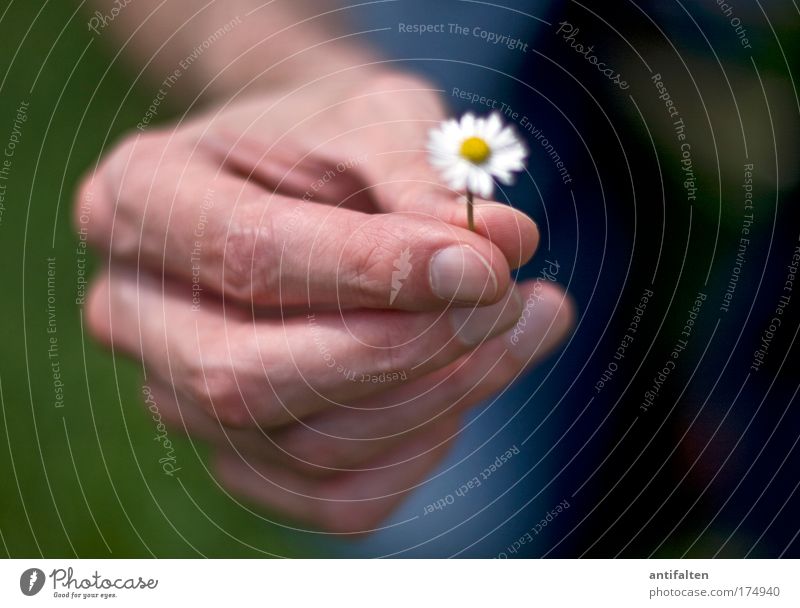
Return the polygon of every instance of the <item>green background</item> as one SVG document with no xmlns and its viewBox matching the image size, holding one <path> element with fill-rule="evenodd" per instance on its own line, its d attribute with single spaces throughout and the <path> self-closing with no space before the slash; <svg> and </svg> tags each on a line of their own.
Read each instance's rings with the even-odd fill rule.
<svg viewBox="0 0 800 608">
<path fill-rule="evenodd" d="M 21 102 L 29 105 L 19 144 L 13 154 L 0 229 L 0 265 L 2 272 L 0 374 L 2 421 L 0 425 L 0 479 L 4 480 L 0 505 L 0 554 L 12 557 L 149 557 L 302 555 L 309 552 L 310 538 L 293 535 L 240 506 L 218 489 L 204 466 L 203 447 L 170 431 L 180 472 L 174 478 L 164 474 L 158 461 L 166 452 L 155 439 L 155 423 L 141 404 L 141 379 L 135 363 L 117 358 L 116 362 L 83 334 L 80 308 L 77 304 L 77 240 L 71 228 L 72 199 L 78 178 L 125 132 L 134 128 L 155 92 L 131 85 L 132 72 L 115 60 L 109 41 L 87 30 L 87 16 L 72 2 L 16 0 L 0 8 L 3 53 L 0 62 L 0 146 L 5 149 Z M 64 407 L 56 408 L 51 360 L 48 356 L 47 259 L 55 257 L 55 327 L 65 396 Z M 168 110 L 162 105 L 160 119 L 168 118 Z"/>
<path fill-rule="evenodd" d="M 0 228 L 0 411 L 0 481 L 0 555 L 15 557 L 201 557 L 336 555 L 341 546 L 323 543 L 317 535 L 290 532 L 220 491 L 205 467 L 204 447 L 170 431 L 180 472 L 176 478 L 165 475 L 159 462 L 166 450 L 155 439 L 156 425 L 141 403 L 142 380 L 137 364 L 110 355 L 84 336 L 80 307 L 76 305 L 79 254 L 70 219 L 75 185 L 82 174 L 140 120 L 156 94 L 157 85 L 131 84 L 136 72 L 118 61 L 109 30 L 96 35 L 87 29 L 88 14 L 79 11 L 77 0 L 5 0 L 0 7 L 0 155 L 10 138 L 20 104 L 29 103 L 19 143 L 11 160 Z M 757 81 L 745 54 L 724 58 L 735 84 L 752 157 L 770 180 L 773 163 L 779 162 L 781 204 L 792 214 L 776 223 L 780 230 L 796 235 L 798 139 L 797 100 L 787 75 L 787 61 L 795 65 L 800 41 L 796 18 L 774 24 L 788 60 L 772 41 L 773 34 L 761 24 L 757 63 L 764 82 Z M 702 189 L 711 192 L 724 180 L 731 204 L 702 206 L 693 221 L 711 236 L 720 228 L 719 268 L 711 280 L 710 292 L 723 293 L 735 257 L 742 216 L 738 206 L 741 175 L 739 114 L 727 101 L 728 83 L 721 80 L 705 46 L 699 45 L 684 52 L 711 100 L 720 140 L 695 141 L 696 168 Z M 56 408 L 48 340 L 48 258 L 55 258 L 55 325 L 65 398 L 64 408 Z M 666 121 L 656 121 L 653 134 L 639 129 L 638 145 L 649 152 L 651 135 L 669 167 L 678 164 L 674 135 Z M 729 521 L 716 522 L 698 555 L 706 556 L 736 525 L 737 539 L 758 535 L 739 528 L 738 514 Z M 670 82 L 679 82 L 684 68 L 669 55 L 648 56 Z M 642 118 L 625 102 L 607 109 L 634 130 Z M 644 116 L 664 117 L 663 102 L 649 92 L 640 96 Z M 632 476 L 632 489 L 607 516 L 612 520 L 636 497 L 643 478 Z M 682 112 L 703 125 L 705 109 L 687 102 Z M 690 263 L 686 274 L 690 282 L 702 281 L 705 263 Z M 710 416 L 707 429 L 728 416 L 721 404 Z M 709 235 L 695 259 L 705 260 L 714 242 Z M 692 90 L 685 81 L 683 91 L 676 84 L 672 90 L 691 100 Z M 159 107 L 159 122 L 170 119 L 169 105 Z M 680 190 L 680 172 L 672 173 L 670 188 Z M 773 191 L 762 184 L 764 202 L 776 200 Z M 661 549 L 665 556 L 681 551 L 680 544 Z M 697 476 L 694 488 L 700 493 L 707 479 Z M 771 227 L 765 210 L 760 234 Z M 761 448 L 763 428 L 749 454 Z M 669 320 L 679 332 L 682 315 Z M 683 538 L 693 540 L 698 532 L 690 528 Z M 667 246 L 682 247 L 681 239 L 670 239 Z M 771 105 L 769 111 L 762 105 L 766 90 Z M 748 490 L 755 496 L 762 487 L 757 483 Z M 662 463 L 655 452 L 653 466 L 646 474 Z M 678 437 L 684 430 L 679 422 L 673 430 Z M 677 31 L 669 35 L 692 37 L 691 33 Z M 758 534 L 764 525 L 755 521 L 753 530 Z M 606 485 L 617 484 L 614 470 Z M 729 354 L 720 350 L 718 357 L 723 363 Z M 650 276 L 647 257 L 642 272 Z M 686 471 L 672 470 L 675 480 Z M 753 272 L 761 272 L 754 257 Z"/>
</svg>

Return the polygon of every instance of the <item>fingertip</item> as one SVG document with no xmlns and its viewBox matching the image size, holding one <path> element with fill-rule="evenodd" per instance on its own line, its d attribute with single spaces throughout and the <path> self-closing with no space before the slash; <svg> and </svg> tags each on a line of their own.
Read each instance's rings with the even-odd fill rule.
<svg viewBox="0 0 800 608">
<path fill-rule="evenodd" d="M 485 240 L 476 238 L 471 234 L 466 234 L 464 240 L 459 240 L 435 251 L 429 261 L 429 281 L 430 289 L 437 298 L 458 305 L 489 305 L 500 301 L 508 290 L 510 270 L 502 253 L 493 245 Z"/>
<path fill-rule="evenodd" d="M 545 279 L 537 279 L 523 283 L 519 287 L 523 301 L 523 310 L 518 322 L 505 336 L 506 345 L 511 353 L 519 360 L 528 363 L 546 356 L 567 338 L 575 324 L 577 310 L 573 298 L 558 285 Z"/>
<path fill-rule="evenodd" d="M 113 213 L 106 194 L 103 176 L 96 171 L 85 176 L 80 183 L 76 191 L 72 214 L 73 228 L 83 241 L 101 249 L 108 249 L 110 245 L 110 235 L 113 218 Z"/>
<path fill-rule="evenodd" d="M 110 285 L 105 273 L 100 273 L 90 286 L 84 304 L 84 314 L 88 331 L 91 336 L 106 347 L 110 347 L 112 341 L 110 307 Z"/>
<path fill-rule="evenodd" d="M 524 265 L 532 258 L 538 246 L 540 239 L 540 232 L 537 224 L 530 216 L 510 206 L 491 202 L 481 202 L 475 206 L 476 230 L 497 245 L 503 252 L 511 269 L 515 269 Z"/>
<path fill-rule="evenodd" d="M 452 327 L 459 340 L 466 346 L 473 347 L 491 338 L 502 334 L 511 329 L 520 317 L 523 309 L 522 300 L 517 289 L 512 285 L 500 302 L 489 306 L 473 308 L 455 308 L 450 311 L 449 316 Z"/>
</svg>

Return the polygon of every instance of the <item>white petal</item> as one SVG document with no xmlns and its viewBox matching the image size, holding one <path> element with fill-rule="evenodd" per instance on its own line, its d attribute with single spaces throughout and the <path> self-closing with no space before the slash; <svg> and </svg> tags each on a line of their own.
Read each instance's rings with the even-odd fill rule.
<svg viewBox="0 0 800 608">
<path fill-rule="evenodd" d="M 506 185 L 513 185 L 515 182 L 515 175 L 512 171 L 508 170 L 499 170 L 495 171 L 492 171 L 491 174 L 496 180 Z"/>
<path fill-rule="evenodd" d="M 426 146 L 428 150 L 432 155 L 441 156 L 451 156 L 454 152 L 450 146 L 445 142 L 439 140 L 431 139 Z"/>
<path fill-rule="evenodd" d="M 446 123 L 442 128 L 442 132 L 446 140 L 451 142 L 456 141 L 460 141 L 462 137 L 462 130 L 459 124 L 456 121 L 452 120 Z"/>
<path fill-rule="evenodd" d="M 470 169 L 467 163 L 458 163 L 451 166 L 443 175 L 443 176 L 451 188 L 458 191 L 463 191 L 466 187 Z"/>
<path fill-rule="evenodd" d="M 473 166 L 469 172 L 467 180 L 467 188 L 472 192 L 480 197 L 485 198 L 491 195 L 493 188 L 493 183 L 489 174 L 481 168 Z"/>
<path fill-rule="evenodd" d="M 433 166 L 441 171 L 445 171 L 454 165 L 458 160 L 451 157 L 444 157 L 440 156 L 430 155 L 429 160 Z"/>
<path fill-rule="evenodd" d="M 491 143 L 495 148 L 501 148 L 508 147 L 519 144 L 519 141 L 514 132 L 510 127 L 505 127 L 494 137 Z"/>
<path fill-rule="evenodd" d="M 426 147 L 433 154 L 442 155 L 447 153 L 450 148 L 448 147 L 447 142 L 443 134 L 438 132 L 432 132 Z"/>
<path fill-rule="evenodd" d="M 441 172 L 442 178 L 451 188 L 461 191 L 467 189 L 484 198 L 491 198 L 495 185 L 492 177 L 505 184 L 513 182 L 513 172 L 524 170 L 527 151 L 523 143 L 519 140 L 511 127 L 505 126 L 499 113 L 495 112 L 486 117 L 477 117 L 472 113 L 465 113 L 458 122 L 454 119 L 448 120 L 429 132 L 427 147 L 430 163 Z M 474 164 L 461 157 L 460 150 L 464 141 L 471 137 L 480 137 L 485 140 L 492 152 L 484 163 Z"/>
<path fill-rule="evenodd" d="M 476 118 L 475 122 L 474 131 L 473 135 L 482 139 L 486 140 L 487 124 L 487 120 L 484 118 Z"/>
<path fill-rule="evenodd" d="M 502 120 L 498 112 L 493 112 L 488 118 L 484 132 L 484 136 L 488 143 L 492 143 L 499 134 L 503 128 Z"/>
<path fill-rule="evenodd" d="M 455 158 L 456 154 L 452 151 L 441 146 L 436 145 L 434 146 L 429 146 L 428 149 L 429 155 L 431 158 L 442 159 L 451 159 Z"/>
<path fill-rule="evenodd" d="M 444 125 L 439 129 L 434 129 L 429 132 L 428 143 L 428 147 L 430 148 L 434 146 L 444 150 L 448 149 L 452 149 L 453 135 L 454 130 Z M 458 128 L 455 126 L 455 133 L 458 133 Z"/>
<path fill-rule="evenodd" d="M 477 191 L 477 194 L 482 198 L 488 199 L 492 198 L 494 189 L 494 183 L 489 173 L 483 172 L 480 178 L 480 187 Z"/>
<path fill-rule="evenodd" d="M 475 135 L 476 117 L 471 113 L 467 113 L 461 118 L 460 128 L 462 139 L 466 139 Z"/>
<path fill-rule="evenodd" d="M 493 156 L 493 160 L 504 165 L 513 166 L 518 167 L 514 170 L 521 170 L 524 166 L 524 162 L 527 152 L 522 146 L 516 146 L 503 148 L 497 151 Z"/>
<path fill-rule="evenodd" d="M 454 130 L 460 130 L 460 125 L 458 121 L 454 119 L 449 119 L 442 123 L 441 128 L 442 132 L 446 132 Z"/>
</svg>

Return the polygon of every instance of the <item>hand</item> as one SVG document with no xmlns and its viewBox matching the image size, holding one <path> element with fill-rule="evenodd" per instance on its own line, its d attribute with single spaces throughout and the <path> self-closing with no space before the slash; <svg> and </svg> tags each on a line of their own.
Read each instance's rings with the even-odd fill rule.
<svg viewBox="0 0 800 608">
<path fill-rule="evenodd" d="M 105 253 L 108 266 L 94 282 L 87 308 L 89 329 L 98 339 L 141 360 L 163 418 L 214 445 L 216 473 L 224 485 L 278 511 L 330 531 L 346 533 L 373 530 L 407 492 L 423 481 L 457 435 L 462 412 L 497 392 L 565 337 L 574 316 L 565 294 L 551 284 L 512 286 L 509 271 L 531 259 L 539 237 L 534 222 L 507 206 L 478 201 L 475 232 L 467 231 L 464 207 L 457 194 L 440 186 L 427 164 L 424 146 L 429 128 L 445 115 L 437 93 L 426 81 L 404 75 L 373 73 L 364 85 L 348 77 L 242 100 L 166 130 L 131 136 L 112 152 L 82 185 L 75 215 L 93 245 Z M 509 338 L 524 309 L 527 323 Z"/>
</svg>

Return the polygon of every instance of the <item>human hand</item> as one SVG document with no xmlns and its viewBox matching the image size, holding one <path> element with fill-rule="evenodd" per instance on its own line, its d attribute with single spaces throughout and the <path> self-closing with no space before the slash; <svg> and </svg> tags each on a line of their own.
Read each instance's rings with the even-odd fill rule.
<svg viewBox="0 0 800 608">
<path fill-rule="evenodd" d="M 476 233 L 467 230 L 464 209 L 457 195 L 440 186 L 426 162 L 424 147 L 428 130 L 445 115 L 437 93 L 425 81 L 398 74 L 374 74 L 366 85 L 344 78 L 240 101 L 163 131 L 134 136 L 122 143 L 82 185 L 77 207 L 78 225 L 87 229 L 89 241 L 106 254 L 107 267 L 95 281 L 86 313 L 91 332 L 102 341 L 142 360 L 163 418 L 214 445 L 216 472 L 224 485 L 282 513 L 334 532 L 371 531 L 434 467 L 457 434 L 462 411 L 496 393 L 561 340 L 572 325 L 572 310 L 563 293 L 553 286 L 511 285 L 509 273 L 532 256 L 539 237 L 534 223 L 511 207 L 486 203 L 476 206 Z M 523 339 L 511 342 L 509 333 L 525 307 L 529 318 Z"/>
</svg>

